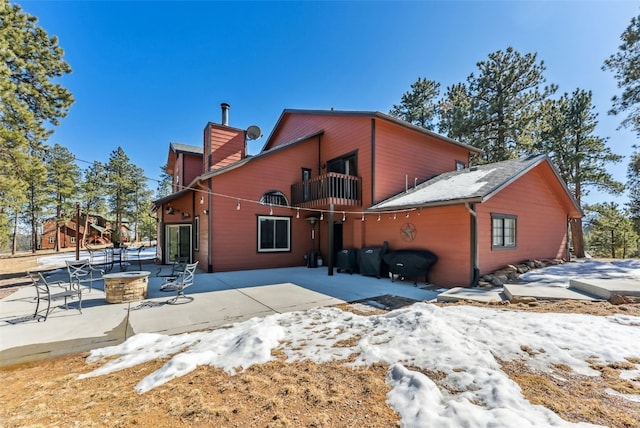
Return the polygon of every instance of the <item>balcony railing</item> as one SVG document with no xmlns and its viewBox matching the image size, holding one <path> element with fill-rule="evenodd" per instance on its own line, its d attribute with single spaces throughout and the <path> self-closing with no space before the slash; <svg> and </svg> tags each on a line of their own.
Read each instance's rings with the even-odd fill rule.
<svg viewBox="0 0 640 428">
<path fill-rule="evenodd" d="M 337 206 L 358 206 L 362 204 L 361 195 L 361 178 L 359 177 L 335 173 L 331 172 L 303 182 L 291 185 L 292 205 L 307 208 L 317 208 L 324 207 L 332 203 Z"/>
</svg>

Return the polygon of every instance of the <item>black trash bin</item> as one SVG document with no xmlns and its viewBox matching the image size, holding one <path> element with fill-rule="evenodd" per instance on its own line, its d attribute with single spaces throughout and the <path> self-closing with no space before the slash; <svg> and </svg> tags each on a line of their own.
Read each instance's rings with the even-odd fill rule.
<svg viewBox="0 0 640 428">
<path fill-rule="evenodd" d="M 358 268 L 357 263 L 357 251 L 354 249 L 343 249 L 337 252 L 336 263 L 338 273 L 347 271 L 351 274 L 357 271 Z"/>
<path fill-rule="evenodd" d="M 316 251 L 311 250 L 307 254 L 307 267 L 310 268 L 317 268 L 318 266 L 318 259 L 319 253 Z"/>
</svg>

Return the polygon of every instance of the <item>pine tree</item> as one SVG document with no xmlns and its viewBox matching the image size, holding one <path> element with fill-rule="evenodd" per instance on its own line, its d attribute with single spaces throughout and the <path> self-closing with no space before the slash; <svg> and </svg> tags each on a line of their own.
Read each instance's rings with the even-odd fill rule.
<svg viewBox="0 0 640 428">
<path fill-rule="evenodd" d="M 463 139 L 484 151 L 483 161 L 488 163 L 510 159 L 530 153 L 533 143 L 531 136 L 531 128 L 536 118 L 537 107 L 556 90 L 555 85 L 543 87 L 545 66 L 542 61 L 538 62 L 536 53 L 521 55 L 510 46 L 505 52 L 499 51 L 490 54 L 488 60 L 477 63 L 478 75 L 471 74 L 467 79 L 469 95 L 472 101 L 468 123 L 461 128 L 466 130 L 468 135 Z"/>
<path fill-rule="evenodd" d="M 59 118 L 65 117 L 73 100 L 72 95 L 59 82 L 59 78 L 71 72 L 71 68 L 63 59 L 63 52 L 56 37 L 49 37 L 45 31 L 37 25 L 37 18 L 24 13 L 18 5 L 9 5 L 8 0 L 0 0 L 0 195 L 0 199 L 8 201 L 14 190 L 21 186 L 33 189 L 35 182 L 23 181 L 28 177 L 40 177 L 32 168 L 42 160 L 32 158 L 32 154 L 40 151 L 40 145 L 52 132 L 51 126 L 59 125 Z M 0 216 L 0 222 L 6 222 L 8 216 Z M 42 208 L 29 206 L 37 211 Z M 35 202 L 31 196 L 29 205 Z M 37 243 L 33 242 L 33 249 L 37 248 Z M 0 229 L 6 230 L 6 223 Z M 34 227 L 32 217 L 29 222 Z M 31 235 L 38 235 L 34 230 Z"/>
<path fill-rule="evenodd" d="M 635 151 L 632 155 L 628 166 L 627 177 L 627 185 L 629 200 L 627 204 L 631 219 L 633 222 L 636 233 L 640 236 L 640 149 L 638 146 L 634 146 Z"/>
<path fill-rule="evenodd" d="M 586 238 L 590 249 L 595 256 L 617 258 L 626 258 L 634 255 L 637 250 L 638 235 L 633 229 L 632 223 L 627 213 L 620 209 L 616 203 L 609 202 L 585 206 L 588 225 Z"/>
<path fill-rule="evenodd" d="M 74 203 L 80 199 L 78 194 L 80 171 L 75 161 L 74 155 L 65 147 L 56 144 L 46 152 L 47 178 L 48 186 L 55 200 L 55 217 L 56 223 L 55 246 L 56 251 L 60 251 L 60 232 L 61 226 L 67 224 L 67 221 L 75 216 Z"/>
<path fill-rule="evenodd" d="M 46 217 L 51 213 L 47 209 L 53 201 L 47 185 L 47 176 L 46 167 L 44 161 L 44 155 L 38 156 L 34 154 L 31 162 L 27 167 L 25 174 L 25 181 L 27 184 L 27 202 L 25 211 L 22 214 L 22 219 L 31 227 L 31 251 L 35 253 L 39 246 L 39 237 L 38 232 Z"/>
<path fill-rule="evenodd" d="M 121 236 L 125 220 L 129 220 L 134 218 L 137 211 L 137 206 L 136 189 L 140 189 L 140 182 L 144 180 L 144 176 L 140 168 L 132 164 L 122 148 L 119 147 L 111 153 L 107 167 L 108 176 L 107 197 L 111 211 L 116 215 L 112 238 L 114 243 L 128 242 L 129 237 L 125 236 Z"/>
<path fill-rule="evenodd" d="M 167 171 L 167 164 L 160 167 L 161 171 L 160 178 L 157 185 L 155 197 L 159 199 L 172 193 L 172 186 L 173 178 Z"/>
<path fill-rule="evenodd" d="M 597 124 L 597 115 L 594 111 L 591 92 L 577 89 L 570 95 L 565 93 L 557 100 L 547 100 L 540 108 L 539 113 L 540 139 L 536 145 L 537 150 L 548 154 L 580 206 L 582 205 L 582 199 L 592 188 L 616 194 L 622 192 L 623 184 L 614 180 L 612 176 L 606 169 L 607 164 L 621 161 L 622 157 L 611 152 L 610 148 L 606 146 L 606 139 L 593 135 Z M 582 221 L 573 221 L 571 227 L 575 253 L 579 257 L 584 257 Z"/>
<path fill-rule="evenodd" d="M 622 122 L 622 125 L 640 133 L 640 20 L 640 16 L 632 18 L 631 23 L 621 35 L 622 44 L 618 46 L 619 51 L 612 55 L 604 62 L 603 69 L 612 71 L 618 82 L 618 87 L 623 90 L 621 95 L 617 95 L 612 98 L 613 105 L 609 113 L 616 115 L 625 111 L 629 112 L 627 116 Z"/>
<path fill-rule="evenodd" d="M 92 214 L 101 214 L 105 207 L 105 193 L 108 176 L 106 166 L 100 162 L 94 161 L 95 162 L 84 170 L 84 178 L 80 185 L 81 195 L 81 207 L 84 214 L 84 229 L 82 239 L 83 246 L 87 244 L 87 233 L 89 229 L 89 219 Z"/>
<path fill-rule="evenodd" d="M 440 120 L 438 124 L 438 131 L 455 140 L 471 144 L 473 141 L 473 130 L 470 121 L 473 101 L 467 87 L 464 83 L 459 83 L 447 88 L 447 91 L 443 99 L 439 102 L 438 108 Z"/>
<path fill-rule="evenodd" d="M 49 37 L 43 29 L 37 26 L 37 18 L 24 13 L 19 5 L 10 5 L 7 0 L 0 0 L 0 200 L 11 201 L 13 214 L 3 209 L 0 215 L 0 225 L 12 222 L 10 216 L 14 216 L 13 229 L 17 228 L 15 212 L 18 208 L 18 200 L 14 199 L 16 189 L 26 189 L 26 219 L 32 230 L 32 251 L 38 248 L 36 224 L 44 210 L 41 186 L 44 182 L 41 154 L 41 145 L 53 131 L 51 127 L 57 125 L 59 119 L 65 117 L 73 101 L 72 95 L 59 82 L 59 78 L 71 72 L 71 68 L 62 58 L 63 54 L 56 37 Z"/>
<path fill-rule="evenodd" d="M 388 114 L 413 124 L 431 130 L 435 130 L 435 121 L 437 114 L 437 100 L 440 90 L 440 84 L 434 81 L 423 78 L 419 78 L 416 82 L 411 85 L 411 90 L 406 92 L 402 96 L 400 104 L 394 105 Z"/>
</svg>

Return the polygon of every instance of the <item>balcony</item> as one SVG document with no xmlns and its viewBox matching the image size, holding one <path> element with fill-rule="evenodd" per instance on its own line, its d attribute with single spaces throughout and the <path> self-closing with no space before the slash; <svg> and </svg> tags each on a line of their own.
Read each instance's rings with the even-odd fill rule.
<svg viewBox="0 0 640 428">
<path fill-rule="evenodd" d="M 325 208 L 331 203 L 337 206 L 358 206 L 362 205 L 361 192 L 361 177 L 352 176 L 331 172 L 312 179 L 291 185 L 292 205 L 304 208 Z"/>
</svg>

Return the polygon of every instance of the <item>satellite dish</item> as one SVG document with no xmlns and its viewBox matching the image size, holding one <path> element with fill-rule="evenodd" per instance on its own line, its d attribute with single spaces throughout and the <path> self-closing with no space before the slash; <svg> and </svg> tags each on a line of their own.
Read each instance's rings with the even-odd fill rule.
<svg viewBox="0 0 640 428">
<path fill-rule="evenodd" d="M 247 136 L 249 140 L 254 140 L 258 138 L 262 135 L 260 128 L 258 126 L 252 125 L 247 128 L 246 133 Z"/>
</svg>

